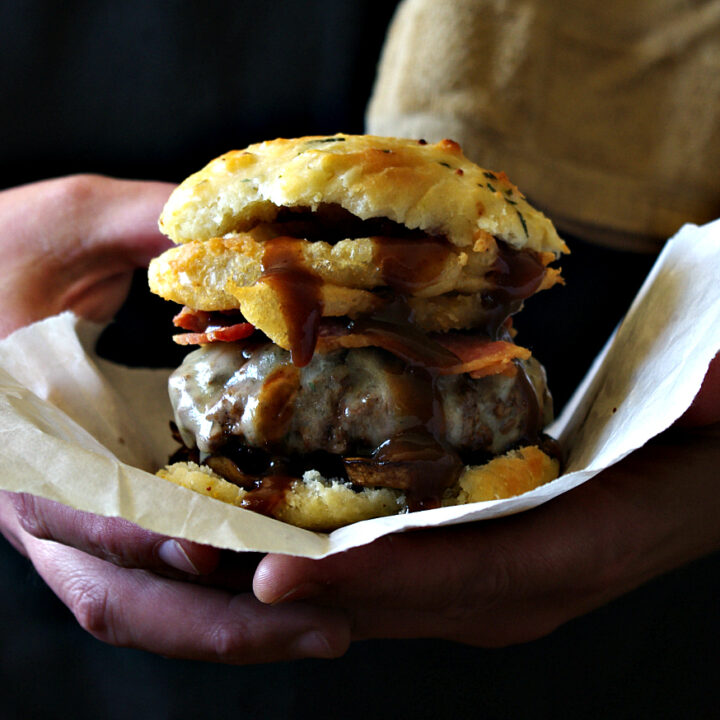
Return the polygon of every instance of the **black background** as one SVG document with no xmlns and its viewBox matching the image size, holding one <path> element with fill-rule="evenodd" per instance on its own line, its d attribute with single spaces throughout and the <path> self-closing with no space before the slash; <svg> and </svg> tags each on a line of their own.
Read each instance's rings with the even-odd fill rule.
<svg viewBox="0 0 720 720">
<path fill-rule="evenodd" d="M 69 612 L 44 585 L 27 561 L 0 540 L 0 718 L 193 718 L 203 716 L 316 718 L 417 717 L 551 718 L 563 714 L 580 718 L 711 717 L 718 699 L 718 596 L 720 576 L 715 558 L 703 560 L 658 580 L 536 642 L 492 652 L 438 641 L 375 641 L 356 644 L 342 660 L 301 662 L 244 668 L 168 660 L 147 653 L 104 646 L 78 628 Z M 395 3 L 311 1 L 304 2 L 0 2 L 0 186 L 5 187 L 73 172 L 98 172 L 113 176 L 178 181 L 223 151 L 272 137 L 361 131 L 381 43 Z M 558 406 L 563 404 L 628 304 L 653 259 L 646 256 L 620 254 L 570 240 L 574 254 L 563 263 L 568 285 L 534 299 L 517 320 L 521 341 L 546 363 Z M 179 351 L 168 341 L 171 307 L 146 293 L 144 276 L 137 275 L 129 302 L 101 340 L 102 353 L 124 362 L 168 365 L 176 363 Z"/>
</svg>

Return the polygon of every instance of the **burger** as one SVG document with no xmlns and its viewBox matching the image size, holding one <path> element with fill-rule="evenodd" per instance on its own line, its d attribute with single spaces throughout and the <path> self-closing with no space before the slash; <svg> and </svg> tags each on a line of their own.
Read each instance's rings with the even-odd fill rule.
<svg viewBox="0 0 720 720">
<path fill-rule="evenodd" d="M 326 531 L 367 518 L 516 495 L 557 477 L 560 457 L 555 443 L 541 432 L 553 413 L 544 370 L 527 349 L 516 343 L 512 320 L 527 298 L 562 281 L 559 269 L 551 266 L 567 249 L 549 220 L 531 205 L 503 173 L 487 171 L 466 159 L 457 143 L 338 134 L 267 141 L 222 155 L 177 186 L 161 214 L 160 227 L 177 245 L 150 263 L 150 290 L 182 306 L 173 323 L 182 330 L 174 339 L 182 345 L 197 346 L 170 377 L 169 388 L 179 449 L 158 475 L 201 493 L 309 529 Z"/>
</svg>

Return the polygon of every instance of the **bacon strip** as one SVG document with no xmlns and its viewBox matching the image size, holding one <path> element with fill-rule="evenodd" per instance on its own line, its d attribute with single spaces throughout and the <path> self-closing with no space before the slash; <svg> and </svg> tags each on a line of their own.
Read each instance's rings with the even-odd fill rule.
<svg viewBox="0 0 720 720">
<path fill-rule="evenodd" d="M 432 336 L 434 340 L 456 355 L 460 359 L 460 364 L 447 368 L 439 368 L 438 372 L 442 374 L 455 374 L 468 373 L 473 379 L 495 374 L 515 375 L 516 369 L 513 360 L 526 360 L 531 356 L 531 352 L 527 349 L 506 341 L 492 341 L 481 336 L 464 335 L 455 333 L 447 333 Z"/>
<path fill-rule="evenodd" d="M 206 332 L 192 333 L 184 333 L 173 336 L 173 341 L 181 345 L 204 344 L 215 342 L 231 342 L 247 338 L 255 331 L 255 327 L 249 323 L 245 322 L 223 327 L 214 328 Z"/>
<path fill-rule="evenodd" d="M 192 309 L 187 306 L 183 306 L 181 310 L 173 319 L 173 324 L 177 327 L 196 333 L 201 333 L 205 331 L 210 323 L 211 319 L 211 313 Z"/>
<path fill-rule="evenodd" d="M 471 335 L 451 332 L 445 333 L 435 333 L 425 336 L 426 343 L 418 345 L 418 338 L 409 332 L 392 332 L 392 325 L 387 323 L 382 332 L 354 331 L 348 330 L 346 324 L 333 318 L 324 318 L 320 325 L 316 351 L 329 352 L 342 348 L 380 347 L 410 362 L 415 362 L 436 369 L 439 374 L 450 375 L 468 373 L 473 379 L 495 374 L 515 375 L 516 369 L 513 360 L 527 360 L 531 354 L 529 350 L 506 341 L 493 341 L 481 335 Z M 245 339 L 254 333 L 255 327 L 250 323 L 244 322 L 223 326 L 217 326 L 218 314 L 185 308 L 172 320 L 176 326 L 193 331 L 174 336 L 173 340 L 180 345 L 204 344 L 215 342 L 231 342 Z M 452 355 L 458 360 L 452 363 Z"/>
<path fill-rule="evenodd" d="M 445 375 L 468 373 L 473 379 L 495 374 L 515 375 L 516 369 L 513 361 L 517 359 L 526 360 L 531 356 L 530 350 L 506 341 L 493 341 L 481 335 L 471 335 L 449 332 L 428 335 L 429 344 L 439 345 L 457 358 L 457 363 L 431 363 L 428 354 L 423 358 L 425 366 L 436 368 L 438 373 Z M 399 353 L 397 348 L 402 341 L 402 336 L 393 337 L 359 332 L 351 333 L 341 323 L 323 320 L 320 329 L 317 348 L 321 352 L 328 352 L 341 348 L 353 348 L 373 346 L 382 348 L 407 359 L 413 355 L 413 346 L 406 348 L 405 352 Z"/>
<path fill-rule="evenodd" d="M 247 338 L 254 332 L 255 328 L 252 324 L 245 322 L 232 322 L 233 319 L 242 319 L 240 313 L 236 311 L 229 312 L 225 314 L 217 312 L 213 313 L 193 309 L 185 305 L 180 312 L 173 318 L 173 325 L 192 332 L 178 334 L 173 337 L 174 342 L 181 345 L 204 344 L 215 342 L 231 342 Z M 223 321 L 227 319 L 227 325 Z"/>
</svg>

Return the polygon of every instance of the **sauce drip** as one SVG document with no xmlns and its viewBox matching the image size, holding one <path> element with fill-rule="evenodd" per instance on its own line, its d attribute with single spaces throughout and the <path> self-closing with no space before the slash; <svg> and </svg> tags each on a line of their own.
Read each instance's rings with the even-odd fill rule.
<svg viewBox="0 0 720 720">
<path fill-rule="evenodd" d="M 516 250 L 502 242 L 498 242 L 498 255 L 493 268 L 489 276 L 496 287 L 483 294 L 483 305 L 486 312 L 485 330 L 489 337 L 496 339 L 507 318 L 521 310 L 523 300 L 532 295 L 539 287 L 545 274 L 545 267 L 534 252 L 525 250 Z"/>
<path fill-rule="evenodd" d="M 410 510 L 439 507 L 443 491 L 455 482 L 462 468 L 462 462 L 456 452 L 444 441 L 445 423 L 442 405 L 436 386 L 436 375 L 423 367 L 411 366 L 392 360 L 387 372 L 396 411 L 405 418 L 406 429 L 397 433 L 377 447 L 369 458 L 349 458 L 345 460 L 345 467 L 351 482 L 361 485 L 391 487 L 405 491 Z"/>
<path fill-rule="evenodd" d="M 292 477 L 282 474 L 275 474 L 266 476 L 257 480 L 253 489 L 249 490 L 241 502 L 241 507 L 269 516 L 273 515 L 276 508 L 284 499 L 286 493 L 294 480 Z"/>
<path fill-rule="evenodd" d="M 393 397 L 400 411 L 408 418 L 410 427 L 387 440 L 374 451 L 373 460 L 381 467 L 400 462 L 409 463 L 411 483 L 406 490 L 410 510 L 439 506 L 443 491 L 455 482 L 462 468 L 462 463 L 457 454 L 445 441 L 445 420 L 441 401 L 436 385 L 437 375 L 426 368 L 414 366 L 407 366 L 398 373 L 391 376 Z"/>
<path fill-rule="evenodd" d="M 310 453 L 301 457 L 278 455 L 271 453 L 270 449 L 253 448 L 245 445 L 239 437 L 229 437 L 227 442 L 220 451 L 223 454 L 204 457 L 195 449 L 191 450 L 183 445 L 173 461 L 189 461 L 205 464 L 226 480 L 246 490 L 246 494 L 241 502 L 241 507 L 269 516 L 275 516 L 275 510 L 282 504 L 293 482 L 302 477 L 306 470 L 316 469 L 326 477 L 343 477 L 342 461 L 336 456 L 321 452 Z M 178 433 L 176 438 L 182 443 Z"/>
<path fill-rule="evenodd" d="M 523 436 L 525 442 L 529 444 L 536 444 L 539 440 L 543 424 L 540 402 L 537 392 L 525 369 L 522 364 L 517 364 L 517 370 L 518 386 L 522 395 L 522 406 L 525 411 L 525 426 Z"/>
<path fill-rule="evenodd" d="M 541 283 L 545 273 L 545 267 L 534 252 L 525 250 L 516 250 L 499 241 L 498 246 L 498 255 L 492 273 L 497 287 L 491 293 L 502 303 L 509 303 L 527 298 L 535 292 Z"/>
<path fill-rule="evenodd" d="M 306 266 L 302 252 L 302 241 L 296 238 L 281 236 L 265 242 L 261 280 L 271 286 L 277 294 L 288 331 L 292 363 L 298 367 L 302 367 L 308 364 L 312 358 L 317 340 L 319 322 L 322 316 L 323 305 L 322 296 L 322 279 Z"/>
<path fill-rule="evenodd" d="M 451 252 L 448 242 L 442 239 L 424 236 L 420 237 L 395 237 L 379 236 L 373 238 L 373 261 L 380 270 L 384 283 L 401 294 L 413 294 L 436 282 L 442 274 L 447 259 Z"/>
<path fill-rule="evenodd" d="M 421 425 L 408 431 L 395 435 L 377 448 L 372 457 L 373 462 L 380 468 L 386 468 L 402 477 L 407 474 L 407 486 L 400 488 L 405 491 L 410 511 L 440 507 L 443 491 L 457 480 L 463 465 L 459 455 L 446 445 L 440 442 L 437 437 Z M 398 472 L 398 466 L 406 466 L 408 473 Z"/>
</svg>

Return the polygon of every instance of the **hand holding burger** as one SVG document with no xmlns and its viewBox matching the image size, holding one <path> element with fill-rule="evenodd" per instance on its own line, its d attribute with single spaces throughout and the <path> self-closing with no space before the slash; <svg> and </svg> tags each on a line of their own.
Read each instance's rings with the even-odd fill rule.
<svg viewBox="0 0 720 720">
<path fill-rule="evenodd" d="M 245 573 L 235 572 L 232 592 L 176 580 L 201 575 L 204 583 L 227 585 L 215 576 L 218 551 L 181 540 L 183 553 L 171 552 L 174 542 L 114 518 L 97 517 L 32 497 L 0 493 L 0 532 L 31 561 L 35 569 L 76 616 L 80 625 L 104 641 L 172 656 L 238 663 L 343 654 L 350 637 L 419 637 L 431 634 L 468 643 L 497 645 L 532 638 L 658 574 L 719 547 L 715 483 L 719 443 L 701 428 L 692 434 L 668 434 L 577 489 L 532 512 L 496 521 L 386 537 L 371 545 L 318 561 L 272 555 L 263 560 L 253 583 L 257 597 L 273 605 L 263 606 L 249 595 L 248 574 L 257 558 L 249 556 Z M 106 320 L 117 309 L 131 268 L 161 250 L 166 243 L 153 228 L 171 186 L 80 175 L 0 192 L 0 214 L 7 229 L 7 266 L 0 292 L 5 309 L 3 333 L 69 307 L 87 316 Z M 686 420 L 717 423 L 718 364 L 717 358 Z M 175 581 L 156 574 L 174 572 Z"/>
</svg>

